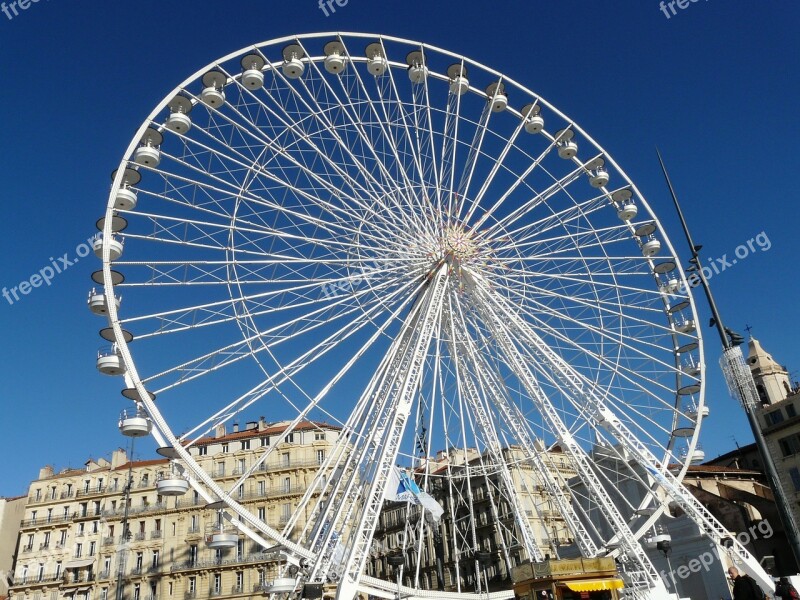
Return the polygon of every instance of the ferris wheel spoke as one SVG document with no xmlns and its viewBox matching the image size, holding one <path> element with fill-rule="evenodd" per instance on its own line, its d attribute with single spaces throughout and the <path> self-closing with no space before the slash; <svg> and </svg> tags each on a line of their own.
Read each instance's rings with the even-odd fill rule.
<svg viewBox="0 0 800 600">
<path fill-rule="evenodd" d="M 332 137 L 336 142 L 343 158 L 347 157 L 357 169 L 367 187 L 362 190 L 372 197 L 380 198 L 386 194 L 390 189 L 381 184 L 360 161 L 358 157 L 352 152 L 352 147 L 343 140 L 335 123 L 331 121 L 327 114 L 329 110 L 342 108 L 342 104 L 330 102 L 326 109 L 320 110 L 315 109 L 311 104 L 320 105 L 321 100 L 309 87 L 305 79 L 300 80 L 299 86 L 291 85 L 283 74 L 273 69 L 272 71 L 289 92 L 294 100 L 298 103 L 297 109 L 302 110 L 320 125 L 320 131 L 324 131 Z M 286 103 L 274 102 L 274 106 L 283 112 L 283 121 L 288 124 L 295 122 Z M 311 66 L 320 76 L 317 80 L 321 89 L 331 90 L 315 63 L 311 62 Z M 325 161 L 340 175 L 347 172 L 337 165 L 333 159 Z M 310 144 L 312 137 L 309 131 L 304 131 L 300 137 L 308 139 Z M 324 155 L 318 148 L 314 148 L 323 159 Z M 305 91 L 307 96 L 300 94 L 301 90 Z M 270 98 L 274 101 L 276 96 L 271 94 Z"/>
<path fill-rule="evenodd" d="M 362 196 L 380 199 L 382 195 L 377 196 L 369 190 L 360 186 L 354 178 L 347 176 L 347 172 L 333 161 L 326 152 L 313 143 L 311 136 L 300 132 L 295 132 L 298 138 L 292 143 L 273 148 L 277 144 L 264 137 L 256 137 L 256 141 L 264 146 L 265 150 L 270 149 L 275 153 L 269 161 L 274 161 L 280 158 L 288 162 L 291 167 L 296 169 L 316 185 L 320 186 L 320 191 L 326 191 L 334 197 L 346 200 L 353 205 L 366 211 L 379 221 L 386 219 L 383 215 L 374 211 L 370 206 L 361 200 Z M 288 176 L 283 179 L 267 169 L 269 162 L 264 164 L 253 164 L 251 158 L 249 163 L 247 157 L 243 155 L 238 160 L 243 165 L 249 165 L 257 169 L 256 176 L 263 176 L 276 185 L 292 189 L 302 197 L 313 204 L 317 203 L 333 214 L 340 212 L 348 213 L 347 205 L 343 204 L 334 210 L 331 203 L 324 203 L 313 188 L 305 192 L 289 181 Z M 301 151 L 290 152 L 294 146 L 309 145 L 315 157 L 322 161 L 331 171 L 326 173 L 328 177 L 317 174 L 318 169 L 307 166 L 300 160 L 305 156 Z M 251 130 L 258 130 L 257 126 L 251 122 L 241 113 L 235 113 L 242 118 L 243 124 L 229 119 L 229 123 L 236 126 L 245 135 L 251 135 Z M 335 175 L 350 185 L 353 194 L 345 193 L 344 189 L 332 185 L 330 175 Z M 220 144 L 224 141 L 205 130 L 203 131 L 216 143 Z M 281 121 L 281 125 L 286 125 L 289 132 L 295 129 L 286 121 Z M 251 196 L 252 201 L 264 201 L 256 196 Z M 241 186 L 234 186 L 234 191 L 242 190 Z M 281 171 L 286 175 L 285 167 L 281 167 Z M 227 117 L 227 113 L 222 113 L 223 118 Z M 194 140 L 187 140 L 188 144 Z"/>
<path fill-rule="evenodd" d="M 363 159 L 375 165 L 383 179 L 382 188 L 387 195 L 391 197 L 396 207 L 403 208 L 415 205 L 416 194 L 413 193 L 405 168 L 401 168 L 396 175 L 392 175 L 376 149 L 377 141 L 388 144 L 392 152 L 387 158 L 398 162 L 402 162 L 395 146 L 394 141 L 383 126 L 380 120 L 376 119 L 378 125 L 378 140 L 370 139 L 364 127 L 363 120 L 356 115 L 357 111 L 354 100 L 356 100 L 375 116 L 378 116 L 371 99 L 358 73 L 353 70 L 345 72 L 339 76 L 338 80 L 348 101 L 343 100 L 334 90 L 320 71 L 317 63 L 312 63 L 312 67 L 320 76 L 320 80 L 336 102 L 347 119 L 350 127 L 357 132 L 360 143 L 371 154 Z M 418 230 L 423 231 L 429 229 L 429 221 L 425 220 L 417 211 L 412 211 L 409 215 L 413 220 Z M 353 94 L 348 94 L 345 85 L 346 80 L 351 77 L 357 82 L 354 88 L 363 91 L 365 97 L 353 99 Z M 392 190 L 400 190 L 400 199 L 394 198 L 394 194 L 388 193 Z M 399 175 L 407 189 L 403 191 L 401 182 L 395 178 Z M 348 150 L 352 150 L 353 144 L 344 145 Z M 329 127 L 334 130 L 334 124 L 329 122 Z M 362 169 L 367 170 L 366 165 L 361 165 Z M 308 86 L 303 82 L 308 92 Z M 351 71 L 356 74 L 350 76 Z"/>
<path fill-rule="evenodd" d="M 177 386 L 240 361 L 250 354 L 259 354 L 263 352 L 268 352 L 270 347 L 286 342 L 297 337 L 298 332 L 289 337 L 283 334 L 286 324 L 280 324 L 265 332 L 257 332 L 241 341 L 211 351 L 172 367 L 142 380 L 146 384 L 170 376 L 176 376 L 176 380 L 157 391 L 157 395 Z M 320 328 L 328 322 L 321 318 L 316 320 L 312 320 L 300 333 L 305 333 Z M 370 321 L 370 316 L 358 315 L 357 310 L 353 308 L 357 325 L 367 325 Z M 323 346 L 325 341 L 313 347 L 314 351 Z M 326 308 L 317 309 L 317 315 L 321 315 Z M 253 345 L 258 340 L 260 347 L 254 350 Z"/>
<path fill-rule="evenodd" d="M 505 162 L 515 145 L 524 126 L 524 120 L 520 120 L 513 132 L 505 142 L 504 146 L 492 164 L 489 172 L 471 201 L 470 206 L 463 219 L 465 223 L 469 223 L 472 219 L 477 209 L 481 204 L 487 192 L 491 187 L 497 175 L 505 165 Z M 469 183 L 464 191 L 465 198 L 468 197 Z M 474 227 L 478 227 L 483 223 L 480 220 Z"/>
<path fill-rule="evenodd" d="M 665 434 L 670 435 L 672 430 L 659 425 L 644 409 L 651 411 L 658 409 L 672 413 L 675 409 L 674 398 L 670 401 L 662 397 L 663 393 L 675 392 L 667 383 L 650 378 L 645 386 L 644 379 L 648 374 L 641 364 L 634 362 L 632 358 L 626 359 L 632 362 L 631 366 L 607 358 L 600 352 L 592 352 L 585 344 L 581 345 L 571 338 L 556 330 L 548 323 L 538 318 L 536 311 L 531 311 L 526 314 L 535 325 L 553 339 L 562 343 L 565 351 L 579 351 L 592 359 L 598 368 L 605 368 L 609 374 L 613 373 L 631 386 L 628 390 L 621 389 L 621 391 L 635 392 L 649 399 L 651 403 L 643 406 L 642 412 L 636 408 L 636 404 L 628 400 L 624 402 L 613 393 L 608 391 L 607 397 L 616 401 L 619 406 L 625 406 L 632 411 L 635 411 L 642 422 L 651 424 Z M 657 360 L 638 349 L 625 344 L 633 353 L 640 353 L 642 361 L 647 361 L 650 369 L 663 368 L 677 377 L 677 371 L 673 364 Z M 543 368 L 540 372 L 549 378 L 550 372 Z M 539 363 L 534 355 L 528 354 L 534 363 Z M 615 340 L 615 343 L 624 344 L 621 340 Z M 558 385 L 554 379 L 554 385 Z"/>
<path fill-rule="evenodd" d="M 506 215 L 499 218 L 493 223 L 487 227 L 486 235 L 494 235 L 500 230 L 512 230 L 512 226 L 517 223 L 531 211 L 546 202 L 585 174 L 585 166 L 581 164 L 559 179 L 548 173 L 546 174 L 554 181 L 548 187 L 525 200 Z M 529 165 L 526 169 L 508 189 L 476 223 L 475 228 L 479 227 L 488 217 L 493 215 L 519 187 L 524 186 L 530 175 L 537 167 L 543 170 L 542 161 L 547 157 L 554 146 L 554 142 Z"/>
<path fill-rule="evenodd" d="M 412 195 L 411 200 L 417 199 L 422 215 L 430 214 L 430 209 L 425 192 L 427 185 L 424 174 L 424 168 L 422 164 L 422 157 L 415 151 L 416 146 L 410 131 L 406 115 L 398 94 L 392 71 L 390 70 L 386 77 L 376 77 L 376 87 L 378 91 L 378 99 L 381 109 L 381 114 L 377 109 L 374 102 L 367 103 L 386 140 L 390 145 L 396 163 L 401 165 L 398 170 L 401 177 L 410 190 L 418 186 L 421 190 L 420 198 L 416 198 Z M 365 97 L 370 97 L 363 79 L 357 71 L 355 76 L 360 85 Z M 402 159 L 401 147 L 406 149 L 411 158 L 412 166 L 407 166 Z M 387 105 L 389 101 L 398 115 L 401 126 L 397 126 L 398 121 L 398 117 L 391 117 Z M 410 173 L 417 173 L 417 182 L 412 181 Z M 400 129 L 399 136 L 395 136 L 392 130 L 396 127 Z M 387 92 L 394 93 L 394 97 L 387 96 Z"/>
</svg>

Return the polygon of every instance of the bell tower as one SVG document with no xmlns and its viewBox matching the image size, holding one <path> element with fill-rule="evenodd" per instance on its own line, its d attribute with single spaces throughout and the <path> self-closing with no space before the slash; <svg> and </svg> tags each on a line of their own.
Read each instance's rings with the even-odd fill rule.
<svg viewBox="0 0 800 600">
<path fill-rule="evenodd" d="M 762 405 L 770 405 L 784 400 L 791 391 L 788 373 L 785 368 L 776 362 L 771 355 L 766 352 L 756 338 L 751 337 L 748 343 L 749 352 L 747 358 L 747 363 L 751 370 Z"/>
</svg>

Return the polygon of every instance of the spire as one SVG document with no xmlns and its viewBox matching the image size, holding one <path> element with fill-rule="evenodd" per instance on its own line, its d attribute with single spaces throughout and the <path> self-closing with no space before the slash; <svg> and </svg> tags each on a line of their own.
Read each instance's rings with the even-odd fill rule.
<svg viewBox="0 0 800 600">
<path fill-rule="evenodd" d="M 762 404 L 767 405 L 782 401 L 791 390 L 788 373 L 785 368 L 775 361 L 771 355 L 764 350 L 759 341 L 751 335 L 748 345 L 747 363 L 751 370 Z"/>
</svg>

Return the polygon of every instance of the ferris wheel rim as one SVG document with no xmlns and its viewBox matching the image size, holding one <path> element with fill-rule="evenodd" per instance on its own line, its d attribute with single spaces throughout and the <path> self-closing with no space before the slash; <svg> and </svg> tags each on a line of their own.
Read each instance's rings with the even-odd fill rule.
<svg viewBox="0 0 800 600">
<path fill-rule="evenodd" d="M 460 60 L 494 75 L 526 92 L 564 120 L 570 122 L 570 127 L 593 145 L 624 179 L 642 205 L 653 218 L 669 251 L 669 256 L 676 261 L 676 268 L 682 273 L 678 256 L 674 251 L 656 216 L 632 181 L 616 163 L 611 155 L 607 152 L 577 124 L 570 120 L 544 98 L 493 69 L 467 58 L 430 45 L 394 37 L 369 34 L 339 33 L 318 33 L 296 36 L 289 36 L 268 41 L 236 51 L 211 63 L 188 78 L 165 97 L 143 123 L 131 142 L 124 156 L 131 156 L 144 132 L 157 122 L 157 117 L 167 106 L 173 97 L 210 69 L 253 50 L 279 45 L 286 42 L 331 37 L 355 37 L 361 39 L 379 39 L 419 47 L 424 51 L 436 52 Z M 168 424 L 163 418 L 155 402 L 150 398 L 149 393 L 138 373 L 127 343 L 114 303 L 109 302 L 110 321 L 133 387 L 137 390 L 142 402 L 148 409 L 161 432 L 168 432 L 167 440 L 174 446 L 181 446 L 179 438 L 173 434 Z M 112 235 L 112 217 L 117 214 L 114 204 L 114 192 L 121 187 L 124 169 L 118 169 L 109 199 L 103 233 L 106 238 Z M 114 292 L 111 270 L 114 263 L 110 258 L 108 246 L 104 244 L 103 255 L 103 277 L 106 294 L 113 298 Z M 699 398 L 699 406 L 703 407 L 705 380 L 701 372 Z M 696 314 L 696 309 L 692 295 L 687 294 L 692 314 Z M 696 336 L 701 357 L 703 352 L 702 338 L 698 330 Z M 692 438 L 695 444 L 700 428 L 700 419 Z M 690 464 L 688 459 L 680 471 L 681 478 Z M 130 160 L 124 157 L 120 166 L 127 166 Z M 182 458 L 190 463 L 194 462 L 187 453 Z M 236 512 L 235 501 L 225 494 Z M 210 487 L 213 480 L 203 482 Z M 401 64 L 389 61 L 394 67 Z M 298 548 L 297 555 L 304 556 Z M 442 78 L 440 74 L 430 74 Z M 306 559 L 310 553 L 306 550 Z M 663 465 L 664 470 L 670 465 Z"/>
</svg>

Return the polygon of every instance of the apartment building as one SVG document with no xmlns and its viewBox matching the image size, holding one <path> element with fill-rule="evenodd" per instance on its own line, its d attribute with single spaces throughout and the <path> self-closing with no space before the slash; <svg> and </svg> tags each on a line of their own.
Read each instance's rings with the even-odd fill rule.
<svg viewBox="0 0 800 600">
<path fill-rule="evenodd" d="M 397 570 L 391 564 L 391 557 L 404 553 L 403 584 L 448 591 L 467 591 L 476 590 L 476 577 L 485 577 L 491 590 L 511 587 L 509 563 L 511 568 L 529 559 L 524 549 L 513 541 L 519 534 L 513 511 L 504 494 L 501 498 L 498 469 L 485 468 L 491 461 L 474 450 L 451 449 L 427 461 L 418 471 L 429 473 L 428 491 L 445 509 L 439 527 L 425 527 L 420 554 L 403 550 L 422 513 L 418 507 L 396 502 L 386 504 L 380 518 L 367 571 L 372 576 L 394 581 Z M 542 476 L 527 462 L 524 451 L 517 447 L 503 449 L 504 460 L 515 467 L 510 470 L 514 492 L 523 509 L 537 544 L 544 554 L 554 558 L 574 542 L 564 521 L 546 490 Z M 568 481 L 577 476 L 570 462 L 558 448 L 545 454 L 545 462 L 561 483 L 562 491 L 569 497 Z M 453 537 L 461 536 L 474 525 L 476 545 L 486 556 L 478 574 L 475 569 L 475 554 L 464 552 L 455 555 Z"/>
<path fill-rule="evenodd" d="M 194 598 L 245 598 L 261 594 L 262 587 L 277 576 L 280 555 L 227 528 L 228 543 L 218 545 L 219 511 L 209 507 L 193 489 L 180 496 L 162 494 L 164 481 L 172 478 L 168 459 L 131 461 L 124 450 L 116 450 L 109 459 L 88 460 L 84 468 L 57 472 L 46 466 L 30 486 L 20 530 L 17 560 L 8 596 L 14 600 L 55 600 L 63 598 L 78 600 L 182 600 Z M 277 529 L 284 527 L 340 432 L 337 426 L 309 421 L 299 425 L 239 487 L 232 487 L 284 430 L 287 423 L 267 423 L 263 419 L 229 432 L 222 426 L 211 436 L 194 441 L 189 451 L 209 474 L 255 515 Z"/>
</svg>

